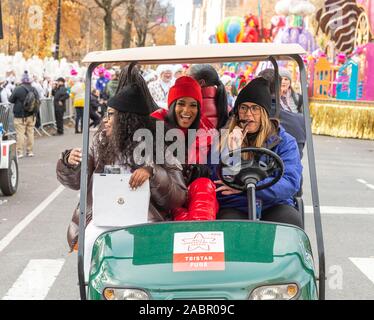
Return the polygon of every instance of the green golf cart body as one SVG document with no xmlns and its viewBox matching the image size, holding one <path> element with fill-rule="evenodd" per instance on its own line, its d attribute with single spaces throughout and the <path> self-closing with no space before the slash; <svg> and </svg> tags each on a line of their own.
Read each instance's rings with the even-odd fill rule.
<svg viewBox="0 0 374 320">
<path fill-rule="evenodd" d="M 299 45 L 252 44 L 247 43 L 200 46 L 172 46 L 128 49 L 89 53 L 83 61 L 89 64 L 86 84 L 86 102 L 84 120 L 83 153 L 81 180 L 81 196 L 78 265 L 81 299 L 269 299 L 324 299 L 324 254 L 313 146 L 309 116 L 305 69 L 301 57 L 305 53 Z M 87 160 L 89 143 L 88 116 L 89 91 L 93 70 L 103 62 L 137 62 L 144 65 L 171 63 L 209 63 L 258 60 L 270 60 L 278 73 L 276 60 L 293 59 L 298 63 L 300 69 L 307 137 L 308 157 L 318 249 L 319 280 L 315 270 L 313 256 L 308 236 L 302 229 L 290 225 L 256 221 L 220 221 L 162 222 L 114 228 L 101 234 L 96 240 L 93 246 L 89 275 L 84 275 L 84 250 L 87 186 Z"/>
</svg>

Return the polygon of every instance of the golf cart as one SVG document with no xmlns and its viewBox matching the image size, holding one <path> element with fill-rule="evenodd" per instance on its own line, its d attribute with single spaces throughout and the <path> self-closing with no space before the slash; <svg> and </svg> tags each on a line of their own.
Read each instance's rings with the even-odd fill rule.
<svg viewBox="0 0 374 320">
<path fill-rule="evenodd" d="M 306 86 L 306 72 L 301 56 L 306 52 L 298 45 L 284 45 L 264 43 L 241 43 L 192 46 L 172 46 L 137 48 L 89 53 L 82 62 L 89 63 L 86 82 L 86 101 L 84 117 L 83 154 L 81 176 L 78 263 L 78 273 L 81 299 L 133 300 L 164 299 L 252 299 L 256 300 L 273 299 L 325 299 L 325 261 L 315 164 Z M 282 174 L 283 164 L 280 158 L 269 150 L 261 148 L 247 148 L 233 151 L 239 153 L 252 152 L 254 161 L 241 162 L 233 179 L 228 172 L 232 169 L 222 160 L 220 167 L 222 180 L 227 184 L 248 194 L 249 219 L 245 220 L 194 221 L 147 223 L 115 228 L 103 232 L 94 239 L 91 252 L 85 252 L 87 238 L 85 232 L 87 191 L 87 164 L 89 145 L 89 102 L 92 72 L 101 63 L 137 62 L 142 65 L 189 63 L 210 63 L 256 61 L 271 61 L 278 75 L 278 60 L 293 59 L 299 66 L 304 105 L 305 123 L 307 134 L 307 146 L 315 225 L 317 237 L 319 271 L 316 275 L 310 242 L 304 230 L 290 225 L 259 221 L 256 217 L 255 191 L 257 182 L 268 176 L 274 177 L 267 187 L 277 182 Z M 279 83 L 276 83 L 277 103 L 279 110 Z M 303 212 L 302 201 L 298 201 L 298 209 Z M 270 159 L 264 164 L 263 157 Z M 85 259 L 85 255 L 90 255 L 91 259 Z"/>
<path fill-rule="evenodd" d="M 10 196 L 14 194 L 17 190 L 18 184 L 18 165 L 16 149 L 16 140 L 12 139 L 12 136 L 9 131 L 9 126 L 11 119 L 10 114 L 11 110 L 9 105 L 2 104 L 0 107 L 0 188 L 4 196 Z"/>
</svg>

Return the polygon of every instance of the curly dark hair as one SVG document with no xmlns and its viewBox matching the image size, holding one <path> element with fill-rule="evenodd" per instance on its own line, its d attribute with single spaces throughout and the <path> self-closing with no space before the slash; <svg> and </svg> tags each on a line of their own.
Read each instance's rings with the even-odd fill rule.
<svg viewBox="0 0 374 320">
<path fill-rule="evenodd" d="M 147 115 L 142 115 L 126 112 L 117 112 L 114 116 L 113 132 L 109 138 L 105 133 L 103 124 L 101 124 L 95 136 L 98 150 L 98 161 L 97 168 L 99 171 L 103 171 L 105 165 L 113 165 L 120 154 L 123 158 L 124 164 L 128 165 L 133 170 L 137 169 L 140 166 L 135 162 L 134 155 L 134 149 L 138 146 L 141 141 L 134 141 L 134 135 L 137 130 L 142 129 L 148 129 L 152 133 L 153 141 L 153 159 L 155 159 L 156 149 L 156 120 Z"/>
</svg>

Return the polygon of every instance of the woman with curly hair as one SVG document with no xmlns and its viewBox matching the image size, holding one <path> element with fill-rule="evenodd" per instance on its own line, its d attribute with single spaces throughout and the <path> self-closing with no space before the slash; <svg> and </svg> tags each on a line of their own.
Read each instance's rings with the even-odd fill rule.
<svg viewBox="0 0 374 320">
<path fill-rule="evenodd" d="M 137 148 L 141 142 L 134 141 L 134 136 L 139 129 L 147 129 L 155 136 L 155 120 L 148 116 L 151 110 L 138 84 L 134 83 L 124 87 L 113 97 L 108 102 L 108 109 L 103 121 L 94 137 L 93 143 L 90 149 L 88 160 L 88 183 L 87 218 L 89 223 L 92 216 L 92 199 L 93 173 L 109 172 L 113 166 L 122 173 L 132 173 L 129 183 L 131 188 L 135 189 L 141 186 L 145 181 L 149 180 L 151 194 L 148 221 L 160 221 L 167 220 L 169 212 L 173 208 L 182 206 L 186 199 L 186 188 L 183 178 L 180 164 L 172 157 L 165 156 L 165 165 L 154 164 L 152 160 L 155 159 L 155 138 L 154 140 L 153 153 L 146 158 Z M 81 148 L 76 148 L 65 151 L 57 164 L 57 177 L 62 184 L 74 190 L 80 190 L 80 164 L 82 157 Z M 68 240 L 69 246 L 73 250 L 77 242 L 79 216 L 76 211 L 68 230 Z"/>
</svg>

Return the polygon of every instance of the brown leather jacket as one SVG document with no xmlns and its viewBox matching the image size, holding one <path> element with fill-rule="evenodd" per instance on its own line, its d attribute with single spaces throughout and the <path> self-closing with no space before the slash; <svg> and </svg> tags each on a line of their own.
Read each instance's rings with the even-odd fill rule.
<svg viewBox="0 0 374 320">
<path fill-rule="evenodd" d="M 182 173 L 182 168 L 180 164 L 176 162 L 166 161 L 165 165 L 154 165 L 153 175 L 150 181 L 150 186 L 151 198 L 149 208 L 149 214 L 148 218 L 149 222 L 154 222 L 167 220 L 171 209 L 183 206 L 186 201 L 187 194 L 187 190 Z M 57 163 L 56 171 L 58 180 L 65 186 L 74 190 L 80 190 L 80 180 L 81 166 L 73 167 L 68 165 L 67 160 L 71 150 L 68 150 L 63 153 L 61 158 Z M 91 222 L 92 214 L 92 179 L 93 173 L 97 172 L 97 155 L 92 147 L 89 154 L 88 166 L 87 213 L 86 212 L 87 223 Z M 67 238 L 69 245 L 72 251 L 77 242 L 79 230 L 79 207 L 74 211 L 73 216 L 68 228 L 67 234 Z"/>
</svg>

